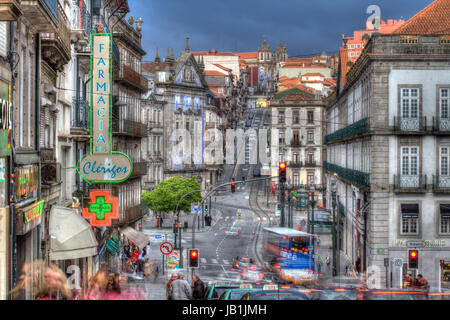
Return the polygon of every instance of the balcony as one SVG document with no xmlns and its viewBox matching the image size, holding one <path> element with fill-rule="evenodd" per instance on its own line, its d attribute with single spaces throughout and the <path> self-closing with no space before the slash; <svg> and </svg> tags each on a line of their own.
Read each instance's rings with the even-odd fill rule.
<svg viewBox="0 0 450 320">
<path fill-rule="evenodd" d="M 436 193 L 450 193 L 450 176 L 448 175 L 440 175 L 434 176 L 433 174 L 433 191 Z"/>
<path fill-rule="evenodd" d="M 55 149 L 51 148 L 41 148 L 40 153 L 42 163 L 43 162 L 56 162 Z"/>
<path fill-rule="evenodd" d="M 122 225 L 131 223 L 140 219 L 144 216 L 145 213 L 142 208 L 143 207 L 140 203 L 139 205 L 126 209 L 124 211 L 120 218 L 118 223 L 114 223 L 115 225 L 117 224 Z"/>
<path fill-rule="evenodd" d="M 439 134 L 440 133 L 445 134 L 449 134 L 450 132 L 450 118 L 433 117 L 433 130 L 435 134 Z"/>
<path fill-rule="evenodd" d="M 363 119 L 333 133 L 324 137 L 324 144 L 334 142 L 351 138 L 368 132 L 370 128 L 369 118 L 365 118 Z"/>
<path fill-rule="evenodd" d="M 296 139 L 292 140 L 291 140 L 290 146 L 293 148 L 296 148 L 301 147 L 301 143 L 300 140 Z"/>
<path fill-rule="evenodd" d="M 148 90 L 148 80 L 143 76 L 139 73 L 133 70 L 133 69 L 126 65 L 122 65 L 120 69 L 119 75 L 115 76 L 115 80 L 121 82 L 127 83 L 127 84 L 136 88 L 137 90 L 144 91 Z"/>
<path fill-rule="evenodd" d="M 370 189 L 370 174 L 351 169 L 347 169 L 331 163 L 323 162 L 323 169 L 333 174 L 337 174 L 341 179 L 346 180 L 350 183 L 364 189 Z"/>
<path fill-rule="evenodd" d="M 71 35 L 71 30 L 69 21 L 58 1 L 57 1 L 57 15 L 56 28 L 50 32 L 44 32 L 41 37 L 42 57 L 54 70 L 61 71 L 63 66 L 71 61 L 71 43 L 70 39 Z"/>
<path fill-rule="evenodd" d="M 300 161 L 291 161 L 293 162 L 289 162 L 288 165 L 289 168 L 301 168 L 302 166 L 302 162 Z"/>
<path fill-rule="evenodd" d="M 119 119 L 118 115 L 113 115 L 112 128 L 113 134 L 119 135 L 132 136 L 144 137 L 147 136 L 148 130 L 147 126 L 144 124 L 139 122 L 131 121 L 133 120 Z"/>
<path fill-rule="evenodd" d="M 20 1 L 14 0 L 0 0 L 0 21 L 17 21 L 17 20 L 22 14 L 22 12 L 20 8 Z"/>
<path fill-rule="evenodd" d="M 90 129 L 90 106 L 88 101 L 74 99 L 72 104 L 73 108 L 73 112 L 70 131 L 70 135 L 77 136 L 89 135 Z"/>
<path fill-rule="evenodd" d="M 133 162 L 133 169 L 132 173 L 130 177 L 131 178 L 147 175 L 148 173 L 148 171 L 147 162 Z"/>
<path fill-rule="evenodd" d="M 57 29 L 58 13 L 58 0 L 22 0 L 20 3 L 20 8 L 22 9 L 23 15 L 33 26 L 36 32 L 45 32 L 49 33 L 53 32 Z"/>
<path fill-rule="evenodd" d="M 71 36 L 71 42 L 80 47 L 85 47 L 89 45 L 90 37 L 92 26 L 92 17 L 90 13 L 87 9 L 86 2 L 83 0 L 81 1 L 77 1 L 73 6 L 73 16 Z"/>
<path fill-rule="evenodd" d="M 305 163 L 305 167 L 314 167 L 318 166 L 318 163 L 314 160 L 309 160 L 311 161 L 306 161 Z"/>
<path fill-rule="evenodd" d="M 427 186 L 427 175 L 394 175 L 394 193 L 422 193 L 426 192 Z"/>
<path fill-rule="evenodd" d="M 154 122 L 152 121 L 148 123 L 148 135 L 153 134 L 162 134 L 163 132 L 163 123 L 161 122 Z"/>
<path fill-rule="evenodd" d="M 404 117 L 394 117 L 394 131 L 398 134 L 409 134 L 414 133 L 418 134 L 423 133 L 427 130 L 426 123 L 426 117 L 418 117 L 414 118 Z"/>
</svg>

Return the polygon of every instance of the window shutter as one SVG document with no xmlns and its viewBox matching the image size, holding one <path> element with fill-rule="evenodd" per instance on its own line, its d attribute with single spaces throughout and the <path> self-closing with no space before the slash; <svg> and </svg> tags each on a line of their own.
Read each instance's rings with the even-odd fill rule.
<svg viewBox="0 0 450 320">
<path fill-rule="evenodd" d="M 0 56 L 4 57 L 6 58 L 8 53 L 7 50 L 8 46 L 7 39 L 7 22 L 3 21 L 1 21 L 0 24 Z"/>
</svg>

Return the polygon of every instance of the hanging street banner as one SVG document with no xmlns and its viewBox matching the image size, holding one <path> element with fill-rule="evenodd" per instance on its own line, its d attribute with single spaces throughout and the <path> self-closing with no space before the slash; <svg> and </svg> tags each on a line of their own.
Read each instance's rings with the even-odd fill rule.
<svg viewBox="0 0 450 320">
<path fill-rule="evenodd" d="M 110 190 L 92 190 L 90 193 L 90 197 L 91 201 L 88 203 L 88 207 L 83 209 L 83 218 L 90 220 L 90 225 L 98 227 L 103 226 L 108 227 L 112 225 L 112 219 L 119 219 L 119 211 L 118 198 L 112 198 Z"/>
<path fill-rule="evenodd" d="M 77 171 L 88 184 L 97 183 L 121 183 L 128 179 L 131 175 L 133 168 L 130 158 L 125 154 L 120 152 L 112 151 L 112 133 L 111 129 L 112 115 L 112 34 L 98 33 L 91 35 L 91 136 L 90 147 L 91 153 L 87 155 L 76 165 Z"/>
</svg>

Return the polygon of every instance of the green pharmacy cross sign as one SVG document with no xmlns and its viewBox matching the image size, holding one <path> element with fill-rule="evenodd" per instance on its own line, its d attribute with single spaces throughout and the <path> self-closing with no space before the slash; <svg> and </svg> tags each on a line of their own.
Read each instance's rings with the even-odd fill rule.
<svg viewBox="0 0 450 320">
<path fill-rule="evenodd" d="M 88 184 L 97 183 L 119 183 L 127 180 L 131 175 L 133 168 L 131 160 L 126 154 L 112 150 L 112 133 L 111 129 L 112 117 L 112 51 L 112 34 L 102 33 L 91 34 L 91 109 L 90 116 L 91 124 L 90 153 L 81 159 L 76 167 L 77 171 L 80 175 Z"/>
<path fill-rule="evenodd" d="M 105 198 L 103 197 L 97 197 L 96 202 L 97 203 L 91 204 L 89 206 L 89 212 L 91 213 L 95 213 L 97 218 L 97 220 L 104 220 L 105 218 L 105 213 L 111 213 L 112 211 L 112 204 L 110 203 L 106 203 Z"/>
</svg>

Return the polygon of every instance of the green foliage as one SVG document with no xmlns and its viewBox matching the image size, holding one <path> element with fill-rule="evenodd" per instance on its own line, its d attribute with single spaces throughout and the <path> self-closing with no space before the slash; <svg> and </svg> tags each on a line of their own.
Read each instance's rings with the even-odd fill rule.
<svg viewBox="0 0 450 320">
<path fill-rule="evenodd" d="M 189 179 L 178 177 L 174 177 L 164 181 L 156 186 L 154 191 L 148 192 L 144 192 L 142 195 L 142 202 L 146 204 L 152 211 L 159 212 L 175 212 L 178 201 L 186 194 L 193 191 L 200 190 L 201 188 L 200 184 L 196 181 L 195 177 Z M 190 212 L 190 206 L 192 202 L 201 202 L 202 197 L 200 192 L 195 192 L 185 197 L 179 204 L 178 210 L 188 213 Z"/>
</svg>

